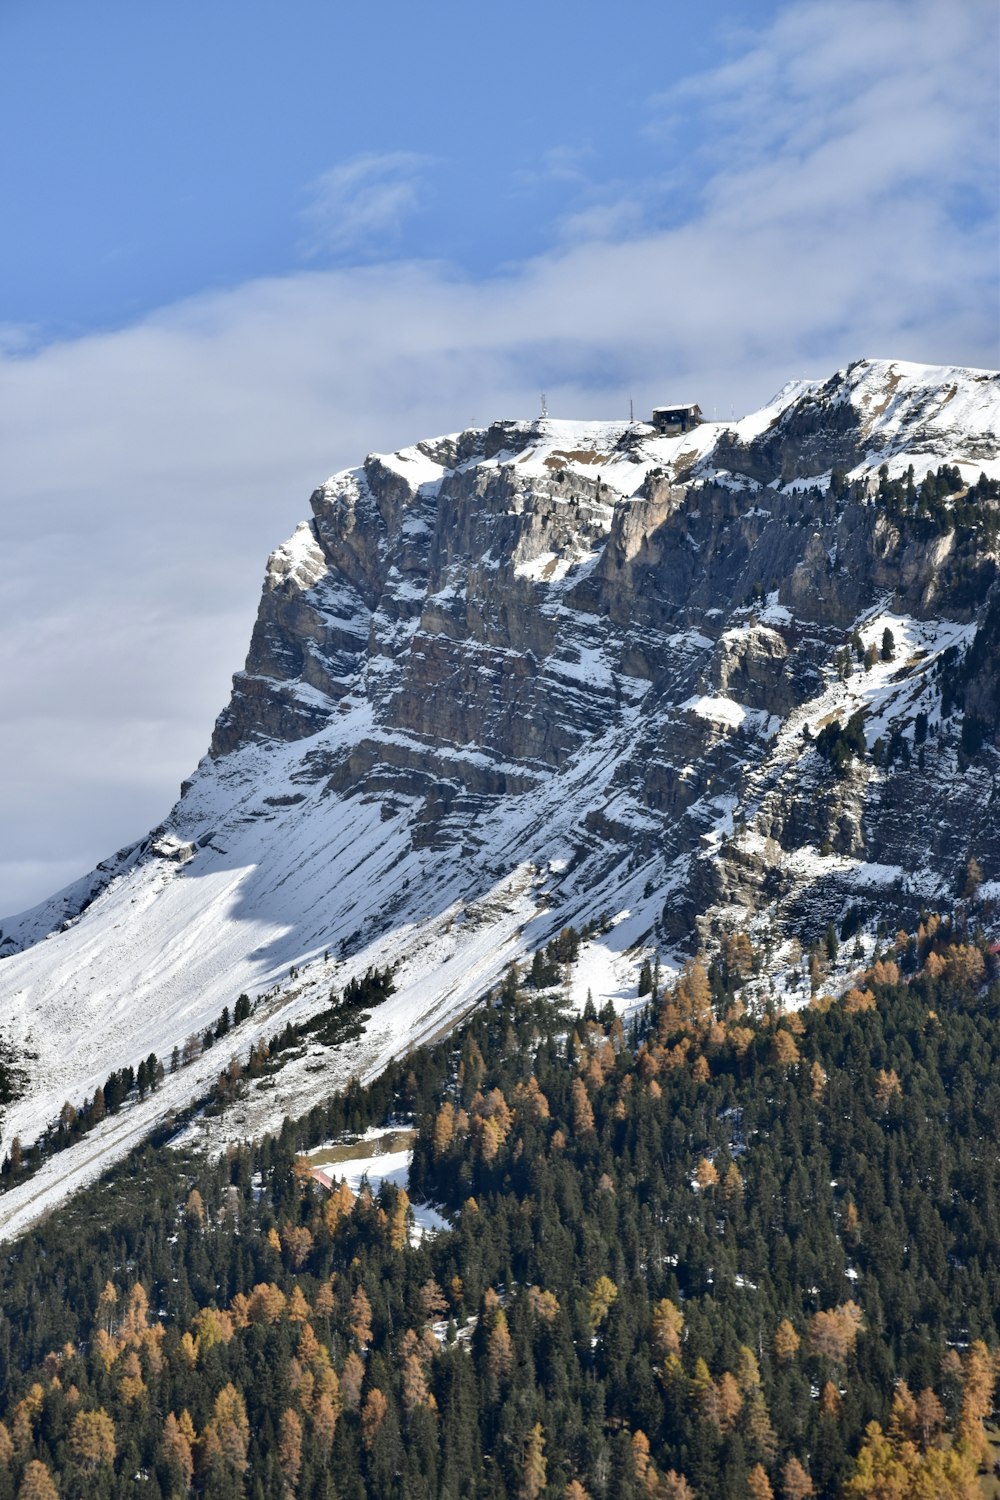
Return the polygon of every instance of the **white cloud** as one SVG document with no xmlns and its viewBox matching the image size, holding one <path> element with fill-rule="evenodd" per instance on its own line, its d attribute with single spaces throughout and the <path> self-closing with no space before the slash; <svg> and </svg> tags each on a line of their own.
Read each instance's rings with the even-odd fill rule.
<svg viewBox="0 0 1000 1500">
<path fill-rule="evenodd" d="M 659 99 L 659 120 L 673 136 L 679 115 L 696 116 L 707 144 L 698 161 L 711 167 L 705 183 L 705 201 L 713 210 L 764 222 L 775 212 L 815 213 L 824 205 L 832 211 L 851 208 L 885 192 L 904 196 L 913 189 L 946 200 L 959 188 L 984 190 L 992 206 L 996 197 L 996 55 L 1000 22 L 993 0 L 988 0 L 843 0 L 810 0 L 787 9 L 739 58 L 707 74 L 684 80 Z"/>
<path fill-rule="evenodd" d="M 590 185 L 591 179 L 587 172 L 594 155 L 593 147 L 587 146 L 573 146 L 566 144 L 557 144 L 542 151 L 537 166 L 530 169 L 520 169 L 515 174 L 515 182 L 522 187 L 531 190 L 554 183 L 567 183 L 577 185 Z"/>
<path fill-rule="evenodd" d="M 428 165 L 428 157 L 409 152 L 365 153 L 324 172 L 310 185 L 310 202 L 302 214 L 310 230 L 301 248 L 306 256 L 367 252 L 397 239 L 405 218 L 419 207 L 419 189 L 422 169 Z"/>
<path fill-rule="evenodd" d="M 660 102 L 660 112 L 698 111 L 703 148 L 697 209 L 672 228 L 658 228 L 655 200 L 623 235 L 621 216 L 592 214 L 550 253 L 478 283 L 440 265 L 401 263 L 304 272 L 190 300 L 121 331 L 41 348 L 0 343 L 0 450 L 4 455 L 0 512 L 0 668 L 3 684 L 0 913 L 42 896 L 66 878 L 68 850 L 80 870 L 160 818 L 201 751 L 246 649 L 266 553 L 306 511 L 308 492 L 334 468 L 431 433 L 534 411 L 542 387 L 555 414 L 620 415 L 680 391 L 721 412 L 755 406 L 791 375 L 825 373 L 861 354 L 990 365 L 997 356 L 995 217 L 966 222 L 953 213 L 990 175 L 989 146 L 995 102 L 987 52 L 993 4 L 852 1 L 793 6 L 740 56 Z M 411 203 L 419 162 L 405 153 L 344 169 L 327 196 L 327 246 L 387 233 Z"/>
</svg>

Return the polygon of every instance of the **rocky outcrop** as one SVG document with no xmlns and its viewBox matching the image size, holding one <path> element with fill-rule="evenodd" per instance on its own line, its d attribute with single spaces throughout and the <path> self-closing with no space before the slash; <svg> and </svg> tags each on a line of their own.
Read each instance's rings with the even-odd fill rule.
<svg viewBox="0 0 1000 1500">
<path fill-rule="evenodd" d="M 823 382 L 800 382 L 736 426 L 707 424 L 671 439 L 640 423 L 503 422 L 368 459 L 314 491 L 311 516 L 270 559 L 247 660 L 215 729 L 210 754 L 170 820 L 178 845 L 198 847 L 200 810 L 219 788 L 239 785 L 238 818 L 314 818 L 317 798 L 376 805 L 383 822 L 403 818 L 411 850 L 436 851 L 463 890 L 479 893 L 497 873 L 525 859 L 543 869 L 558 850 L 545 895 L 554 917 L 580 912 L 580 886 L 614 892 L 623 872 L 645 870 L 652 935 L 690 948 L 735 919 L 804 928 L 854 903 L 895 901 L 901 912 L 949 896 L 970 852 L 1000 881 L 996 741 L 1000 729 L 995 525 L 979 524 L 999 503 L 984 492 L 955 527 L 883 503 L 881 485 L 912 470 L 915 483 L 942 464 L 962 466 L 957 503 L 984 466 L 999 478 L 1000 376 L 864 360 Z M 279 779 L 255 813 L 251 751 L 284 748 Z M 839 762 L 821 735 L 861 713 L 866 749 Z"/>
<path fill-rule="evenodd" d="M 991 605 L 953 587 L 948 562 L 959 543 L 978 566 L 989 548 L 952 531 L 928 536 L 878 504 L 877 470 L 926 472 L 940 464 L 996 463 L 1000 387 L 992 375 L 862 361 L 824 382 L 791 388 L 768 415 L 667 440 L 640 424 L 502 423 L 379 458 L 331 480 L 312 496 L 313 519 L 272 557 L 245 671 L 217 727 L 211 753 L 221 757 L 248 743 L 319 737 L 345 700 L 371 704 L 371 732 L 317 767 L 331 793 L 410 806 L 414 840 L 445 848 L 462 824 L 462 845 L 474 848 L 484 807 L 528 793 L 586 756 L 590 747 L 628 722 L 624 748 L 591 784 L 578 818 L 582 850 L 598 838 L 611 858 L 652 859 L 674 873 L 663 919 L 667 936 L 712 924 L 714 908 L 801 900 L 812 878 L 794 869 L 797 850 L 835 859 L 823 877 L 837 902 L 892 868 L 916 904 L 951 880 L 973 825 L 979 849 L 994 845 L 966 802 L 982 803 L 982 788 L 966 794 L 984 768 L 957 774 L 961 734 L 941 719 L 940 658 Z M 817 728 L 858 708 L 866 715 L 869 753 L 842 778 L 810 747 Z M 856 660 L 857 631 L 880 650 L 885 618 L 910 656 L 898 685 Z M 953 831 L 919 840 L 899 810 L 918 788 Z M 969 704 L 993 703 L 995 670 L 979 665 Z M 833 668 L 847 644 L 851 676 Z M 932 727 L 916 744 L 918 711 Z"/>
</svg>

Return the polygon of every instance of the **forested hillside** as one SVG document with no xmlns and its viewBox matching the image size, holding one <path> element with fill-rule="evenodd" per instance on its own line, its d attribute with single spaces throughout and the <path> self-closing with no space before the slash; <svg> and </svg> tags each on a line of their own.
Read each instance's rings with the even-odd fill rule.
<svg viewBox="0 0 1000 1500">
<path fill-rule="evenodd" d="M 0 1270 L 0 1497 L 299 1497 L 304 1500 L 641 1497 L 977 1497 L 988 1496 L 988 1436 L 1000 1330 L 1000 990 L 989 945 L 957 926 L 928 917 L 915 935 L 900 934 L 841 998 L 825 997 L 817 959 L 812 1003 L 798 1013 L 746 1013 L 740 993 L 759 958 L 745 938 L 731 940 L 710 967 L 695 960 L 664 993 L 648 971 L 643 1005 L 624 1021 L 612 1009 L 571 1017 L 560 1009 L 558 981 L 573 933 L 506 982 L 457 1034 L 394 1065 L 370 1088 L 355 1086 L 273 1137 L 212 1162 L 151 1145 L 16 1246 Z M 325 1192 L 309 1175 L 303 1151 L 390 1119 L 417 1127 L 409 1193 L 447 1211 L 455 1228 L 412 1244 L 410 1200 L 398 1189 Z"/>
</svg>

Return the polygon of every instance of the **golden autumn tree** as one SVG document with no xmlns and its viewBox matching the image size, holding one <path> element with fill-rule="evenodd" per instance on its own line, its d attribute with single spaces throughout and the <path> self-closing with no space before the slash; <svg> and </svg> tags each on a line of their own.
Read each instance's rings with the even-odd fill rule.
<svg viewBox="0 0 1000 1500">
<path fill-rule="evenodd" d="M 701 1420 L 720 1428 L 718 1392 L 707 1363 L 700 1355 L 696 1360 L 690 1381 L 690 1398 L 692 1409 Z"/>
<path fill-rule="evenodd" d="M 307 1226 L 286 1224 L 282 1227 L 280 1239 L 287 1263 L 292 1271 L 298 1271 L 306 1262 L 313 1248 L 313 1236 Z"/>
<path fill-rule="evenodd" d="M 123 1357 L 119 1370 L 119 1393 L 123 1401 L 129 1404 L 139 1401 L 145 1393 L 147 1388 L 144 1381 L 139 1357 L 134 1349 L 130 1349 Z"/>
<path fill-rule="evenodd" d="M 455 1132 L 455 1112 L 453 1102 L 449 1099 L 445 1099 L 435 1117 L 433 1133 L 433 1152 L 436 1160 L 448 1153 L 453 1141 Z"/>
<path fill-rule="evenodd" d="M 720 1377 L 716 1386 L 718 1398 L 718 1425 L 723 1433 L 731 1432 L 735 1427 L 743 1405 L 743 1395 L 733 1374 L 726 1370 Z"/>
<path fill-rule="evenodd" d="M 190 1331 L 185 1331 L 180 1340 L 178 1347 L 178 1353 L 180 1358 L 189 1369 L 194 1369 L 198 1361 L 198 1346 Z"/>
<path fill-rule="evenodd" d="M 383 1392 L 374 1386 L 368 1393 L 361 1410 L 361 1424 L 362 1440 L 366 1449 L 370 1451 L 374 1443 L 376 1435 L 388 1412 L 388 1401 Z"/>
<path fill-rule="evenodd" d="M 738 932 L 724 935 L 721 941 L 720 950 L 724 964 L 733 976 L 742 979 L 749 977 L 752 972 L 756 956 L 751 942 L 746 932 L 742 930 Z"/>
<path fill-rule="evenodd" d="M 192 1323 L 192 1334 L 196 1341 L 199 1355 L 203 1355 L 218 1343 L 228 1344 L 234 1336 L 235 1330 L 232 1319 L 227 1312 L 211 1307 L 206 1307 L 199 1310 Z"/>
<path fill-rule="evenodd" d="M 747 1396 L 760 1387 L 761 1379 L 758 1360 L 752 1349 L 742 1343 L 738 1350 L 737 1361 L 733 1372 L 742 1395 Z"/>
<path fill-rule="evenodd" d="M 515 1087 L 514 1096 L 515 1107 L 519 1116 L 539 1122 L 550 1118 L 550 1106 L 547 1098 L 541 1090 L 536 1078 L 532 1073 L 526 1085 L 520 1083 Z"/>
<path fill-rule="evenodd" d="M 540 1423 L 536 1423 L 530 1431 L 526 1439 L 521 1468 L 521 1494 L 525 1500 L 537 1500 L 545 1488 L 547 1480 L 547 1464 L 545 1456 L 544 1431 Z"/>
<path fill-rule="evenodd" d="M 592 1330 L 596 1331 L 604 1322 L 612 1305 L 618 1296 L 618 1288 L 610 1278 L 602 1275 L 595 1283 L 588 1296 L 588 1319 Z"/>
<path fill-rule="evenodd" d="M 782 1494 L 785 1500 L 809 1500 L 815 1493 L 814 1486 L 808 1472 L 797 1457 L 791 1456 L 782 1468 Z"/>
<path fill-rule="evenodd" d="M 649 1439 L 643 1431 L 638 1430 L 632 1434 L 631 1443 L 631 1460 L 634 1476 L 641 1484 L 646 1485 L 650 1474 L 651 1464 Z"/>
<path fill-rule="evenodd" d="M 12 1422 L 12 1435 L 14 1446 L 20 1456 L 24 1456 L 33 1439 L 35 1424 L 41 1412 L 44 1400 L 44 1389 L 36 1380 L 14 1408 Z"/>
<path fill-rule="evenodd" d="M 916 1398 L 917 1426 L 918 1441 L 924 1451 L 936 1443 L 945 1425 L 945 1411 L 935 1392 L 930 1388 L 924 1388 Z"/>
<path fill-rule="evenodd" d="M 204 1227 L 206 1214 L 203 1198 L 197 1188 L 193 1187 L 188 1196 L 185 1207 L 185 1216 L 190 1223 L 199 1227 Z"/>
<path fill-rule="evenodd" d="M 424 1318 L 429 1322 L 439 1319 L 448 1309 L 448 1303 L 438 1282 L 432 1277 L 422 1284 L 420 1291 L 420 1301 Z"/>
<path fill-rule="evenodd" d="M 962 1400 L 955 1446 L 978 1466 L 986 1463 L 990 1451 L 983 1425 L 992 1408 L 992 1396 L 997 1374 L 987 1346 L 982 1340 L 976 1340 L 971 1345 L 964 1359 Z"/>
<path fill-rule="evenodd" d="M 122 1345 L 102 1327 L 97 1329 L 92 1342 L 92 1350 L 96 1359 L 106 1372 L 110 1370 L 121 1352 Z"/>
<path fill-rule="evenodd" d="M 775 1031 L 772 1043 L 772 1059 L 776 1065 L 783 1068 L 793 1066 L 800 1061 L 799 1049 L 794 1037 L 790 1031 L 782 1027 Z"/>
<path fill-rule="evenodd" d="M 681 1336 L 684 1325 L 684 1317 L 680 1310 L 670 1298 L 663 1298 L 654 1305 L 651 1320 L 651 1340 L 654 1353 L 659 1360 L 664 1360 L 671 1356 L 679 1357 L 681 1350 Z"/>
<path fill-rule="evenodd" d="M 774 1492 L 766 1471 L 761 1464 L 757 1462 L 747 1475 L 747 1484 L 748 1500 L 773 1500 Z"/>
<path fill-rule="evenodd" d="M 249 1441 L 249 1425 L 244 1398 L 231 1382 L 220 1390 L 214 1404 L 212 1417 L 202 1436 L 203 1453 L 209 1466 L 217 1464 L 241 1475 L 246 1470 Z"/>
<path fill-rule="evenodd" d="M 266 1324 L 276 1323 L 284 1313 L 286 1302 L 284 1294 L 278 1286 L 272 1283 L 259 1283 L 252 1290 L 249 1303 L 249 1315 L 252 1322 Z"/>
<path fill-rule="evenodd" d="M 282 1415 L 279 1428 L 278 1449 L 278 1460 L 288 1492 L 294 1494 L 298 1484 L 302 1461 L 302 1449 L 303 1431 L 301 1419 L 293 1408 L 286 1408 Z"/>
<path fill-rule="evenodd" d="M 118 1299 L 118 1293 L 112 1282 L 108 1279 L 98 1301 L 98 1317 L 99 1325 L 107 1335 L 114 1332 L 115 1324 L 115 1311 Z"/>
<path fill-rule="evenodd" d="M 828 1380 L 824 1385 L 820 1397 L 820 1411 L 823 1416 L 835 1418 L 840 1410 L 841 1398 L 839 1389 L 833 1382 Z"/>
<path fill-rule="evenodd" d="M 71 1425 L 67 1444 L 72 1461 L 82 1474 L 93 1476 L 102 1465 L 113 1465 L 116 1454 L 115 1426 L 110 1416 L 102 1407 L 92 1411 L 78 1411 Z"/>
<path fill-rule="evenodd" d="M 721 1194 L 723 1202 L 732 1207 L 738 1203 L 742 1198 L 744 1190 L 744 1181 L 735 1162 L 730 1162 L 722 1179 Z"/>
<path fill-rule="evenodd" d="M 410 1353 L 404 1358 L 402 1373 L 402 1395 L 403 1407 L 406 1418 L 410 1420 L 417 1409 L 428 1404 L 429 1394 L 426 1376 L 422 1362 L 417 1353 Z"/>
<path fill-rule="evenodd" d="M 774 1336 L 773 1345 L 776 1358 L 783 1364 L 794 1358 L 800 1346 L 800 1337 L 789 1319 L 783 1318 L 779 1323 Z"/>
<path fill-rule="evenodd" d="M 194 1472 L 193 1448 L 196 1438 L 190 1416 L 185 1409 L 179 1420 L 171 1411 L 165 1420 L 161 1442 L 161 1454 L 174 1479 L 185 1491 L 190 1488 Z"/>
<path fill-rule="evenodd" d="M 313 1299 L 312 1312 L 317 1319 L 329 1319 L 334 1309 L 335 1303 L 334 1289 L 333 1284 L 329 1279 L 320 1284 Z"/>
<path fill-rule="evenodd" d="M 399 1251 L 405 1249 L 408 1239 L 411 1211 L 410 1198 L 404 1189 L 398 1189 L 395 1206 L 391 1215 L 389 1225 L 389 1242 L 392 1249 Z"/>
<path fill-rule="evenodd" d="M 331 1234 L 335 1233 L 345 1218 L 350 1214 L 355 1202 L 354 1194 L 346 1181 L 341 1181 L 331 1192 L 327 1198 L 323 1210 L 323 1217 L 327 1228 Z"/>
<path fill-rule="evenodd" d="M 365 1348 L 371 1343 L 373 1335 L 372 1324 L 372 1310 L 370 1301 L 364 1289 L 363 1285 L 359 1284 L 352 1297 L 349 1312 L 349 1325 L 351 1332 L 360 1348 Z"/>
<path fill-rule="evenodd" d="M 749 1027 L 738 1025 L 733 1027 L 729 1034 L 729 1038 L 738 1058 L 745 1057 L 754 1039 L 755 1033 Z"/>
<path fill-rule="evenodd" d="M 494 1380 L 502 1382 L 508 1379 L 513 1365 L 513 1345 L 505 1312 L 501 1308 L 497 1308 L 494 1313 L 487 1343 L 487 1369 Z"/>
<path fill-rule="evenodd" d="M 837 1366 L 843 1366 L 852 1352 L 859 1333 L 864 1326 L 861 1310 L 852 1300 L 830 1310 L 817 1312 L 811 1319 L 808 1332 L 809 1350 L 815 1357 L 828 1359 Z"/>
<path fill-rule="evenodd" d="M 290 1322 L 304 1324 L 308 1322 L 311 1312 L 309 1304 L 300 1287 L 297 1283 L 293 1289 L 287 1305 L 287 1315 Z"/>
<path fill-rule="evenodd" d="M 901 1084 L 898 1075 L 894 1069 L 888 1070 L 882 1068 L 877 1072 L 875 1084 L 875 1101 L 880 1110 L 886 1110 L 893 1099 L 901 1093 Z"/>
<path fill-rule="evenodd" d="M 877 1422 L 870 1422 L 865 1430 L 865 1439 L 858 1454 L 854 1471 L 842 1488 L 843 1500 L 981 1500 L 983 1492 L 977 1481 L 975 1459 L 956 1445 L 950 1449 L 932 1448 L 923 1453 L 909 1440 L 894 1441 Z"/>
<path fill-rule="evenodd" d="M 572 1097 L 573 1119 L 573 1126 L 574 1134 L 578 1136 L 594 1131 L 595 1125 L 593 1109 L 584 1082 L 578 1078 L 573 1081 L 571 1093 Z"/>
<path fill-rule="evenodd" d="M 533 1285 L 529 1290 L 528 1297 L 529 1305 L 534 1316 L 547 1324 L 552 1324 L 560 1310 L 560 1305 L 558 1300 L 552 1292 Z"/>
<path fill-rule="evenodd" d="M 352 1350 L 348 1353 L 340 1374 L 340 1387 L 344 1407 L 349 1410 L 358 1410 L 364 1375 L 364 1363 L 356 1352 Z"/>
<path fill-rule="evenodd" d="M 717 1169 L 709 1158 L 703 1157 L 699 1161 L 696 1167 L 695 1176 L 698 1188 L 704 1191 L 711 1189 L 718 1185 L 719 1177 Z"/>
<path fill-rule="evenodd" d="M 58 1492 L 47 1465 L 37 1460 L 32 1460 L 26 1467 L 17 1495 L 17 1500 L 59 1500 Z"/>
<path fill-rule="evenodd" d="M 148 1318 L 149 1302 L 147 1293 L 141 1283 L 135 1283 L 131 1289 L 126 1304 L 126 1309 L 122 1323 L 121 1332 L 126 1341 L 135 1344 L 140 1343 L 142 1334 L 148 1329 Z"/>
<path fill-rule="evenodd" d="M 680 1017 L 681 1025 L 696 1031 L 706 1031 L 712 1020 L 711 988 L 704 962 L 699 956 L 686 963 L 677 981 L 674 992 L 674 1000 Z"/>
</svg>

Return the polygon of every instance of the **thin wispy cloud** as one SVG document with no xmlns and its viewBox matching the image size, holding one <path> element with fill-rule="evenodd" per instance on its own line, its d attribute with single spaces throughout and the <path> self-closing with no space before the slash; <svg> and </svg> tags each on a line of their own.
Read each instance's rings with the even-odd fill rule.
<svg viewBox="0 0 1000 1500">
<path fill-rule="evenodd" d="M 515 174 L 514 181 L 519 187 L 532 190 L 554 183 L 564 183 L 578 185 L 591 185 L 590 171 L 594 155 L 593 148 L 586 146 L 573 146 L 566 144 L 557 144 L 542 151 L 536 165 L 529 169 L 520 169 Z"/>
<path fill-rule="evenodd" d="M 988 47 L 995 28 L 992 0 L 817 2 L 789 7 L 772 27 L 712 72 L 655 102 L 656 120 L 697 122 L 693 193 L 674 196 L 661 175 L 633 203 L 618 184 L 580 204 L 580 217 L 553 228 L 553 250 L 483 280 L 414 260 L 371 264 L 371 247 L 418 205 L 423 160 L 403 151 L 338 167 L 315 203 L 314 235 L 342 264 L 256 282 L 182 303 L 121 331 L 46 347 L 0 348 L 0 451 L 4 452 L 0 662 L 5 687 L 0 912 L 25 904 L 64 880 L 67 848 L 79 853 L 79 870 L 159 818 L 202 749 L 247 645 L 265 554 L 306 511 L 309 490 L 335 468 L 432 433 L 535 411 L 543 387 L 555 414 L 624 416 L 630 388 L 640 410 L 679 392 L 726 413 L 761 403 L 789 376 L 825 373 L 863 354 L 990 366 L 997 361 L 996 209 L 989 198 L 997 102 Z M 665 144 L 663 173 L 678 166 Z"/>
<path fill-rule="evenodd" d="M 367 153 L 328 169 L 309 185 L 310 200 L 301 216 L 308 230 L 299 248 L 305 256 L 356 253 L 368 254 L 377 249 L 384 250 L 399 238 L 405 219 L 420 207 L 420 187 L 430 158 L 416 153 L 399 151 L 383 153 Z"/>
<path fill-rule="evenodd" d="M 885 0 L 815 0 L 788 8 L 744 53 L 710 73 L 686 79 L 655 101 L 653 132 L 675 140 L 680 120 L 697 123 L 700 146 L 690 165 L 701 178 L 704 205 L 743 224 L 770 223 L 781 229 L 788 215 L 815 220 L 825 210 L 850 217 L 874 199 L 923 197 L 947 207 L 958 191 L 976 196 L 995 211 L 998 167 L 996 147 L 996 59 L 1000 34 L 1000 14 L 990 0 Z"/>
</svg>

